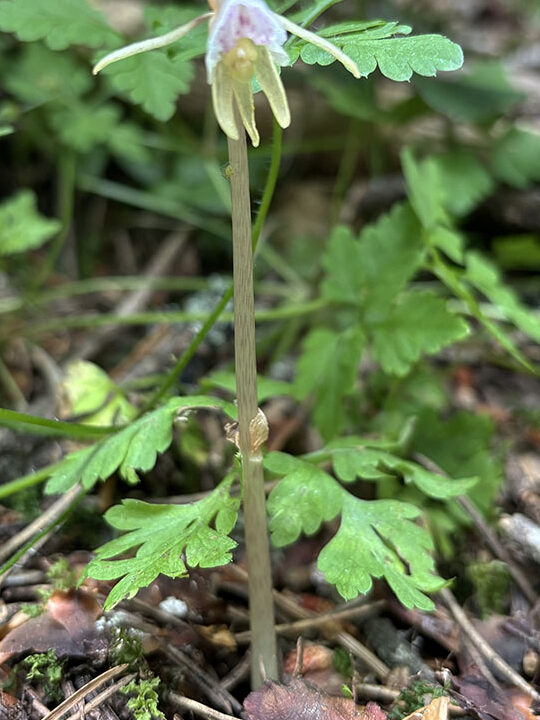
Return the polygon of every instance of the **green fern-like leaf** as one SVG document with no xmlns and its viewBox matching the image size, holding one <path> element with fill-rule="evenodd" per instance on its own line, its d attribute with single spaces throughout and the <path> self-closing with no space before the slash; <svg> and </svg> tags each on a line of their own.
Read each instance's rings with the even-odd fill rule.
<svg viewBox="0 0 540 720">
<path fill-rule="evenodd" d="M 434 573 L 434 562 L 429 552 L 434 548 L 429 533 L 412 521 L 420 515 L 419 509 L 409 504 L 390 500 L 364 501 L 344 492 L 341 526 L 334 537 L 321 551 L 317 565 L 329 583 L 335 584 L 338 591 L 346 600 L 371 590 L 372 578 L 385 578 L 402 604 L 409 608 L 416 607 L 427 610 L 433 609 L 434 603 L 423 593 L 439 589 L 443 583 Z"/>
<path fill-rule="evenodd" d="M 463 281 L 461 274 L 458 274 L 455 269 L 439 259 L 435 264 L 433 270 L 440 280 L 460 298 L 465 302 L 470 312 L 483 326 L 492 337 L 513 357 L 523 366 L 532 372 L 534 368 L 512 339 L 501 326 L 486 315 L 479 306 L 474 293 L 469 285 Z"/>
<path fill-rule="evenodd" d="M 539 315 L 530 310 L 519 301 L 514 291 L 503 283 L 498 268 L 486 258 L 475 252 L 469 252 L 466 257 L 466 272 L 465 277 L 471 284 L 488 298 L 503 312 L 506 317 L 525 333 L 536 341 L 540 341 L 540 320 Z"/>
<path fill-rule="evenodd" d="M 87 92 L 91 88 L 93 81 L 87 67 L 80 64 L 70 54 L 54 52 L 41 43 L 37 42 L 23 46 L 15 62 L 9 66 L 3 80 L 4 87 L 13 95 L 24 103 L 37 104 L 60 100 L 71 101 Z"/>
<path fill-rule="evenodd" d="M 328 273 L 321 287 L 323 295 L 332 300 L 362 307 L 365 316 L 378 316 L 383 308 L 391 302 L 421 266 L 424 252 L 420 238 L 420 224 L 408 204 L 400 204 L 372 225 L 365 228 L 357 239 L 348 228 L 337 227 L 330 238 L 328 248 L 321 263 Z"/>
<path fill-rule="evenodd" d="M 61 224 L 58 220 L 46 218 L 39 214 L 36 207 L 36 198 L 33 192 L 29 190 L 23 190 L 0 205 L 0 257 L 26 251 L 40 246 L 60 231 Z"/>
<path fill-rule="evenodd" d="M 97 47 L 117 40 L 118 36 L 108 25 L 103 15 L 89 6 L 84 0 L 23 0 L 3 0 L 0 4 L 0 27 L 3 31 L 15 33 L 18 39 L 24 41 L 43 40 L 53 50 L 62 50 L 71 45 L 81 45 L 89 47 Z"/>
<path fill-rule="evenodd" d="M 475 478 L 452 479 L 430 472 L 418 464 L 399 457 L 383 449 L 364 447 L 360 444 L 352 446 L 356 438 L 347 437 L 329 444 L 326 449 L 330 451 L 334 470 L 338 478 L 344 482 L 349 483 L 353 482 L 359 478 L 367 480 L 382 480 L 397 476 L 403 480 L 405 484 L 411 484 L 415 486 L 424 494 L 432 498 L 445 499 L 456 497 L 465 493 L 477 483 Z"/>
<path fill-rule="evenodd" d="M 88 448 L 71 453 L 57 468 L 47 483 L 46 492 L 50 494 L 64 492 L 80 482 L 84 488 L 90 489 L 100 480 L 105 480 L 118 470 L 123 478 L 132 483 L 138 482 L 137 471 L 145 472 L 153 468 L 158 453 L 164 452 L 168 447 L 172 439 L 172 423 L 174 418 L 182 408 L 212 407 L 222 409 L 232 417 L 236 417 L 234 404 L 212 398 L 194 396 L 182 398 L 174 398 L 160 408 L 143 416 L 115 434 Z"/>
<path fill-rule="evenodd" d="M 304 398 L 311 394 L 317 399 L 313 418 L 318 428 L 326 439 L 338 433 L 343 419 L 343 398 L 353 390 L 357 370 L 364 346 L 364 336 L 360 328 L 354 327 L 339 333 L 323 328 L 314 329 L 306 338 L 303 345 L 303 351 L 298 363 L 298 370 L 295 385 L 295 391 L 300 398 Z"/>
<path fill-rule="evenodd" d="M 353 36 L 347 35 L 331 38 L 333 42 L 342 47 L 343 51 L 356 62 L 362 75 L 367 77 L 378 67 L 383 75 L 394 81 L 408 81 L 414 73 L 424 76 L 435 76 L 438 71 L 452 71 L 460 68 L 463 63 L 463 54 L 461 48 L 447 38 L 439 35 L 431 35 L 404 37 L 383 37 L 369 39 L 360 33 Z M 300 57 L 308 64 L 328 65 L 334 62 L 334 58 L 326 52 L 315 46 L 307 44 L 301 48 Z M 399 26 L 387 29 L 393 33 L 411 29 Z"/>
<path fill-rule="evenodd" d="M 445 300 L 428 291 L 410 292 L 404 295 L 399 303 L 395 305 L 384 319 L 373 327 L 373 351 L 376 358 L 387 373 L 404 376 L 423 353 L 434 354 L 446 345 L 462 339 L 468 335 L 469 327 L 464 319 L 449 311 Z"/>
<path fill-rule="evenodd" d="M 178 95 L 188 92 L 194 72 L 192 63 L 179 56 L 172 58 L 163 52 L 156 51 L 149 53 L 145 53 L 132 57 L 110 66 L 104 70 L 103 74 L 109 76 L 111 83 L 116 90 L 127 95 L 131 101 L 142 106 L 144 110 L 159 120 L 165 121 L 171 118 L 175 111 Z"/>
<path fill-rule="evenodd" d="M 337 533 L 321 552 L 317 566 L 346 600 L 370 590 L 373 578 L 385 577 L 401 602 L 408 607 L 432 608 L 433 604 L 425 594 L 440 587 L 443 583 L 435 574 L 431 554 L 432 544 L 429 534 L 413 521 L 420 515 L 419 509 L 406 503 L 395 501 L 363 501 L 348 493 L 334 478 L 311 462 L 282 453 L 274 452 L 265 457 L 265 468 L 283 478 L 269 496 L 268 507 L 273 542 L 277 547 L 295 542 L 301 533 L 312 534 L 319 530 L 322 523 L 334 519 L 341 511 L 341 525 Z M 331 457 L 337 476 L 349 483 L 359 476 L 379 480 L 389 477 L 388 473 L 397 473 L 434 497 L 451 497 L 460 494 L 473 484 L 473 480 L 451 481 L 432 475 L 419 466 L 377 448 L 353 447 L 358 438 L 346 438 L 329 445 L 321 453 L 323 458 Z"/>
<path fill-rule="evenodd" d="M 237 543 L 223 532 L 210 526 L 224 505 L 238 509 L 241 498 L 232 498 L 229 492 L 235 477 L 229 475 L 210 496 L 196 503 L 184 505 L 157 505 L 129 499 L 109 510 L 104 516 L 113 527 L 127 532 L 97 550 L 95 559 L 87 566 L 85 574 L 98 580 L 112 580 L 121 578 L 111 591 L 105 604 L 105 609 L 109 609 L 126 597 L 133 597 L 140 588 L 148 586 L 161 573 L 171 577 L 181 577 L 187 574 L 187 567 L 213 567 L 225 564 L 231 561 L 231 551 Z M 115 557 L 136 550 L 135 556 L 127 559 L 110 560 Z"/>
<path fill-rule="evenodd" d="M 266 506 L 271 517 L 269 527 L 274 545 L 279 547 L 294 543 L 302 532 L 310 535 L 317 532 L 323 522 L 331 520 L 340 512 L 342 499 L 340 486 L 332 477 L 312 464 L 284 453 L 272 452 L 265 459 L 265 467 L 271 472 L 285 476 L 271 493 Z"/>
<path fill-rule="evenodd" d="M 459 218 L 468 214 L 482 201 L 490 194 L 494 187 L 494 180 L 474 154 L 464 149 L 454 148 L 450 152 L 433 157 L 444 192 L 444 204 L 450 214 Z"/>
</svg>

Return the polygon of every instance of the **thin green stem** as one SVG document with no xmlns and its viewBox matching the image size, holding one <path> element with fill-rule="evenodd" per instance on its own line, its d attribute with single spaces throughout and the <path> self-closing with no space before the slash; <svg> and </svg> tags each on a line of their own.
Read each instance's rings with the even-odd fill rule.
<svg viewBox="0 0 540 720">
<path fill-rule="evenodd" d="M 222 312 L 232 297 L 232 285 L 226 292 L 221 300 L 208 317 L 205 313 L 177 311 L 162 311 L 134 313 L 127 316 L 113 314 L 105 315 L 96 314 L 56 318 L 49 320 L 39 321 L 25 329 L 23 334 L 27 337 L 34 337 L 43 333 L 61 329 L 95 328 L 114 325 L 121 326 L 130 326 L 160 324 L 175 324 L 197 322 L 204 322 L 203 327 L 195 337 L 192 343 L 201 336 L 198 345 L 203 340 L 208 331 L 218 320 L 222 322 L 231 322 L 234 314 Z M 325 308 L 330 305 L 330 301 L 325 298 L 317 298 L 309 301 L 287 303 L 273 308 L 257 310 L 256 315 L 257 320 L 261 322 L 269 322 L 307 315 Z M 179 373 L 177 373 L 166 389 L 170 389 Z M 170 374 L 176 373 L 177 365 Z M 183 354 L 179 361 L 183 359 Z"/>
<path fill-rule="evenodd" d="M 150 278 L 138 276 L 111 276 L 90 278 L 72 282 L 67 282 L 59 286 L 41 293 L 29 302 L 21 298 L 12 298 L 0 299 L 0 314 L 12 313 L 28 307 L 35 308 L 55 302 L 61 299 L 82 295 L 109 292 L 137 291 L 143 288 L 173 292 L 193 292 L 216 289 L 216 280 L 200 277 L 162 277 Z M 258 290 L 266 295 L 288 297 L 291 292 L 290 288 L 282 283 L 268 281 L 257 284 Z M 224 285 L 230 281 L 228 277 L 224 277 L 218 281 Z"/>
<path fill-rule="evenodd" d="M 116 432 L 121 428 L 112 426 L 96 426 L 66 422 L 57 420 L 53 420 L 11 410 L 0 408 L 0 427 L 6 427 L 21 432 L 51 436 L 57 436 L 74 438 L 83 440 L 101 438 Z"/>
<path fill-rule="evenodd" d="M 330 228 L 339 220 L 340 212 L 348 189 L 353 179 L 359 153 L 360 122 L 355 118 L 352 118 L 349 123 L 345 148 L 342 154 L 340 164 L 333 191 L 330 209 Z"/>
<path fill-rule="evenodd" d="M 251 219 L 249 173 L 245 133 L 236 110 L 236 121 L 239 133 L 239 140 L 228 139 L 232 209 L 235 365 L 238 413 L 238 444 L 242 462 L 244 526 L 248 576 L 250 625 L 251 631 L 251 682 L 254 689 L 262 684 L 260 670 L 261 663 L 268 678 L 278 679 L 269 543 L 266 521 L 263 463 L 260 445 L 266 439 L 263 428 L 259 436 L 254 427 L 258 417 L 257 381 Z"/>
<path fill-rule="evenodd" d="M 0 486 L 0 499 L 7 497 L 28 488 L 38 484 L 44 481 L 50 476 L 59 468 L 63 461 L 47 466 L 30 474 L 15 479 Z"/>
<path fill-rule="evenodd" d="M 272 201 L 278 177 L 281 160 L 282 150 L 282 130 L 274 117 L 273 122 L 273 137 L 271 157 L 269 170 L 259 209 L 252 231 L 252 243 L 253 251 L 255 251 L 265 221 Z"/>
<path fill-rule="evenodd" d="M 202 326 L 189 345 L 179 358 L 174 366 L 165 379 L 143 408 L 143 412 L 155 407 L 174 385 L 187 365 L 210 330 L 219 319 L 233 295 L 233 285 L 231 284 L 219 302 L 205 320 Z M 274 126 L 271 162 L 258 214 L 252 230 L 252 245 L 255 249 L 272 200 L 278 176 L 282 149 L 282 130 L 274 119 Z"/>
</svg>

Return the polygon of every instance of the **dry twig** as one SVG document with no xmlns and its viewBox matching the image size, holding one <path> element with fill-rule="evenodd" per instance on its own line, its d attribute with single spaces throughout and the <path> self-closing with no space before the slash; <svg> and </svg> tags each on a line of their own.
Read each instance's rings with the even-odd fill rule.
<svg viewBox="0 0 540 720">
<path fill-rule="evenodd" d="M 384 680 L 387 676 L 389 672 L 389 668 L 373 653 L 365 646 L 348 633 L 344 631 L 331 632 L 331 638 L 368 666 L 380 679 Z M 286 613 L 294 617 L 301 619 L 306 619 L 316 617 L 316 614 L 299 606 L 294 600 L 276 590 L 273 590 L 273 595 L 276 606 Z M 236 565 L 230 565 L 227 570 L 233 573 L 241 582 L 247 582 L 247 572 Z"/>
<path fill-rule="evenodd" d="M 516 566 L 510 554 L 499 541 L 474 504 L 467 496 L 460 496 L 456 499 L 462 507 L 472 519 L 475 525 L 494 555 L 507 564 L 511 575 L 516 583 L 530 603 L 534 605 L 537 599 L 536 593 L 520 568 Z M 420 453 L 414 453 L 413 457 L 420 464 L 430 471 L 445 477 L 449 477 L 438 465 Z"/>
<path fill-rule="evenodd" d="M 42 720 L 57 720 L 64 715 L 82 699 L 87 695 L 114 677 L 124 672 L 129 665 L 126 663 L 109 669 L 87 683 L 62 702 Z"/>
<path fill-rule="evenodd" d="M 374 602 L 337 611 L 331 611 L 293 622 L 280 624 L 276 625 L 276 634 L 281 635 L 291 634 L 297 635 L 315 628 L 327 626 L 331 626 L 342 620 L 353 618 L 357 619 L 370 615 L 375 611 L 381 609 L 385 602 L 384 600 L 379 600 Z M 238 644 L 250 643 L 251 633 L 249 630 L 235 634 L 235 639 Z"/>
<path fill-rule="evenodd" d="M 188 710 L 209 720 L 236 720 L 235 716 L 225 714 L 196 701 L 173 692 L 168 693 L 168 699 L 174 704 L 180 707 L 184 710 Z M 178 715 L 175 714 L 174 720 L 180 720 Z"/>
<path fill-rule="evenodd" d="M 477 649 L 486 659 L 490 663 L 513 684 L 517 686 L 530 697 L 536 701 L 540 701 L 540 694 L 502 659 L 484 639 L 480 634 L 473 626 L 449 589 L 443 588 L 439 593 L 442 598 L 465 634 Z"/>
</svg>

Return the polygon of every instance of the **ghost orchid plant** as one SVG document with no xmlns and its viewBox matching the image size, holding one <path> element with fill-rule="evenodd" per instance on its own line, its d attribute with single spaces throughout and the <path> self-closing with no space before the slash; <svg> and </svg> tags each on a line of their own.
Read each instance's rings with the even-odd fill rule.
<svg viewBox="0 0 540 720">
<path fill-rule="evenodd" d="M 218 123 L 228 138 L 232 208 L 233 270 L 236 380 L 238 415 L 238 430 L 235 438 L 241 457 L 246 555 L 247 559 L 251 639 L 251 674 L 253 687 L 261 683 L 261 665 L 267 677 L 276 679 L 278 675 L 274 620 L 269 542 L 266 527 L 266 509 L 261 448 L 268 433 L 265 417 L 258 408 L 254 310 L 252 242 L 249 176 L 245 129 L 255 147 L 259 144 L 259 137 L 254 118 L 253 83 L 255 78 L 269 103 L 278 125 L 283 129 L 290 124 L 290 113 L 286 95 L 276 66 L 289 65 L 289 58 L 284 47 L 289 32 L 327 51 L 338 60 L 357 78 L 361 74 L 354 61 L 335 46 L 271 10 L 263 0 L 208 0 L 211 10 L 163 36 L 129 45 L 105 56 L 94 68 L 94 74 L 112 63 L 137 54 L 166 46 L 179 40 L 202 22 L 209 20 L 210 24 L 206 56 L 207 79 L 212 88 L 213 106 Z"/>
<path fill-rule="evenodd" d="M 255 77 L 266 97 L 277 121 L 282 128 L 288 127 L 291 121 L 287 98 L 276 66 L 289 65 L 289 57 L 284 47 L 288 31 L 328 52 L 344 65 L 356 78 L 360 77 L 359 69 L 354 61 L 333 44 L 272 11 L 263 0 L 208 0 L 212 11 L 200 16 L 164 35 L 132 44 L 106 55 L 94 68 L 94 74 L 113 63 L 134 55 L 167 46 L 181 39 L 202 22 L 209 20 L 210 26 L 206 55 L 207 79 L 212 88 L 212 96 L 215 115 L 222 130 L 231 139 L 238 140 L 238 130 L 235 118 L 235 103 L 242 123 L 255 147 L 259 144 L 259 135 L 255 123 L 252 81 Z"/>
</svg>

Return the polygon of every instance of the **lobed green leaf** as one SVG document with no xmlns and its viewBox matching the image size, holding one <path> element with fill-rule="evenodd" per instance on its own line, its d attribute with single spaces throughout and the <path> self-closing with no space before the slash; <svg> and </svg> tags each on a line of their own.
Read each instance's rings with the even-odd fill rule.
<svg viewBox="0 0 540 720">
<path fill-rule="evenodd" d="M 387 316 L 378 323 L 373 325 L 373 352 L 375 357 L 387 373 L 404 376 L 423 353 L 436 353 L 444 346 L 462 339 L 468 335 L 469 327 L 465 320 L 448 309 L 446 300 L 428 291 L 410 292 L 403 295 L 399 303 L 392 307 Z"/>
<path fill-rule="evenodd" d="M 464 277 L 498 307 L 506 317 L 525 333 L 536 341 L 540 341 L 540 316 L 521 303 L 514 291 L 503 283 L 498 268 L 486 258 L 476 252 L 472 251 L 466 255 L 466 272 Z"/>
<path fill-rule="evenodd" d="M 362 76 L 368 76 L 378 67 L 383 75 L 394 81 L 408 81 L 414 73 L 424 76 L 435 76 L 438 71 L 452 71 L 460 68 L 463 63 L 463 54 L 459 45 L 440 35 L 430 35 L 406 37 L 387 37 L 386 32 L 390 34 L 411 30 L 406 26 L 393 26 L 389 22 L 386 31 L 380 30 L 380 37 L 369 38 L 360 33 L 354 36 L 347 35 L 332 38 L 333 42 L 342 48 L 345 53 L 355 61 Z M 307 44 L 300 49 L 300 58 L 308 64 L 328 65 L 334 62 L 335 58 L 315 45 Z"/>
<path fill-rule="evenodd" d="M 60 231 L 61 225 L 60 221 L 46 218 L 39 213 L 36 207 L 36 196 L 31 190 L 22 190 L 14 196 L 0 204 L 0 257 L 14 254 L 39 247 Z"/>
<path fill-rule="evenodd" d="M 295 394 L 302 399 L 311 394 L 315 399 L 314 422 L 324 437 L 329 438 L 338 433 L 342 423 L 344 411 L 343 404 L 344 397 L 351 392 L 354 387 L 358 367 L 365 344 L 364 336 L 360 328 L 353 327 L 339 333 L 328 329 L 318 328 L 311 331 L 304 341 L 301 355 L 297 365 L 297 374 L 295 382 Z"/>
<path fill-rule="evenodd" d="M 332 300 L 359 306 L 366 317 L 378 317 L 404 287 L 422 265 L 424 250 L 421 240 L 421 229 L 417 219 L 408 204 L 399 204 L 375 223 L 365 228 L 357 239 L 345 226 L 336 228 L 330 238 L 327 250 L 321 261 L 327 273 L 322 285 L 322 295 Z"/>
<path fill-rule="evenodd" d="M 417 507 L 394 500 L 364 501 L 344 492 L 341 526 L 337 533 L 321 552 L 317 564 L 327 581 L 335 584 L 338 591 L 346 600 L 354 598 L 360 593 L 365 594 L 372 588 L 372 578 L 385 578 L 402 604 L 409 608 L 416 607 L 427 610 L 433 609 L 433 603 L 424 593 L 441 587 L 442 581 L 434 573 L 434 563 L 430 553 L 433 545 L 428 533 L 413 521 L 420 513 Z"/>
<path fill-rule="evenodd" d="M 62 50 L 71 45 L 81 45 L 89 47 L 96 47 L 116 41 L 118 36 L 108 25 L 104 16 L 82 0 L 24 0 L 1 0 L 0 5 L 0 29 L 15 34 L 19 40 L 26 41 L 44 40 L 51 50 Z"/>
<path fill-rule="evenodd" d="M 110 580 L 121 578 L 111 591 L 105 604 L 105 609 L 110 609 L 125 597 L 133 597 L 140 588 L 148 586 L 161 573 L 173 577 L 186 576 L 188 567 L 213 567 L 231 562 L 231 550 L 237 543 L 221 530 L 212 528 L 211 523 L 224 505 L 236 514 L 240 503 L 240 497 L 232 498 L 229 492 L 235 477 L 229 475 L 211 495 L 196 503 L 184 505 L 154 504 L 128 499 L 108 511 L 105 516 L 108 522 L 115 528 L 128 531 L 123 535 L 114 539 L 97 550 L 95 559 L 90 562 L 85 571 L 85 575 L 101 580 Z M 113 560 L 109 559 L 136 550 L 135 556 L 127 559 Z"/>
<path fill-rule="evenodd" d="M 142 106 L 145 111 L 160 121 L 166 121 L 174 115 L 178 95 L 188 93 L 194 73 L 193 64 L 179 56 L 171 58 L 163 51 L 154 51 L 137 55 L 113 64 L 106 68 L 102 73 L 109 77 L 112 85 L 116 90 L 127 95 L 133 102 Z"/>
<path fill-rule="evenodd" d="M 84 488 L 91 489 L 98 480 L 105 480 L 117 471 L 128 482 L 137 482 L 137 471 L 144 472 L 150 470 L 156 462 L 157 454 L 166 451 L 172 439 L 172 424 L 175 417 L 180 411 L 200 407 L 220 408 L 232 417 L 236 416 L 233 404 L 219 399 L 202 396 L 193 396 L 181 398 L 173 398 L 162 407 L 141 417 L 116 433 L 91 447 L 71 453 L 55 470 L 46 485 L 46 492 L 50 494 L 64 492 L 80 482 Z"/>
<path fill-rule="evenodd" d="M 310 535 L 316 533 L 323 522 L 331 520 L 340 512 L 342 500 L 342 491 L 338 483 L 324 471 L 310 463 L 283 453 L 273 452 L 266 456 L 264 463 L 267 470 L 284 476 L 268 497 L 267 508 L 270 518 L 269 527 L 274 545 L 280 547 L 295 542 L 302 532 Z"/>
</svg>

